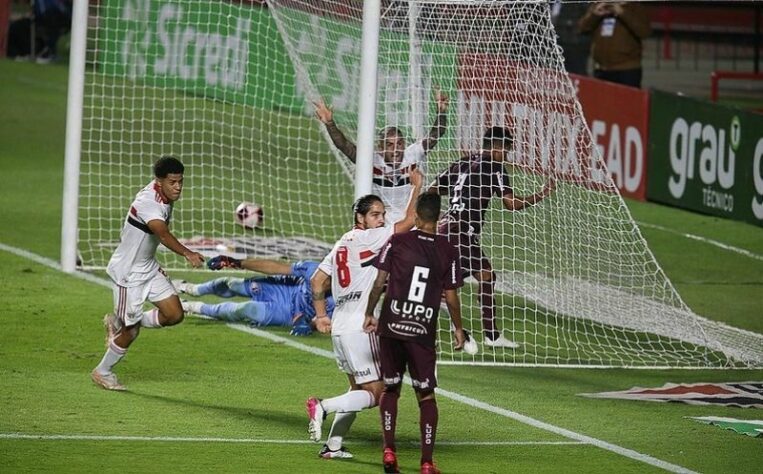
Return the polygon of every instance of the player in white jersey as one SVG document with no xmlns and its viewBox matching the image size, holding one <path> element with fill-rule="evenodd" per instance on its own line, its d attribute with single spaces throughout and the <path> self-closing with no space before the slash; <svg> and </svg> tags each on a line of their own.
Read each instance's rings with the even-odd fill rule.
<svg viewBox="0 0 763 474">
<path fill-rule="evenodd" d="M 438 141 L 445 134 L 449 97 L 436 87 L 435 92 L 435 100 L 438 113 L 427 138 L 408 145 L 402 131 L 396 127 L 385 127 L 379 134 L 376 151 L 373 157 L 373 183 L 372 192 L 381 197 L 386 209 L 386 222 L 393 223 L 403 219 L 411 188 L 409 174 L 412 169 L 421 169 L 425 163 L 426 154 L 435 147 Z M 334 145 L 354 163 L 356 159 L 356 145 L 344 135 L 333 120 L 333 112 L 321 99 L 314 103 L 316 116 L 324 125 Z"/>
<path fill-rule="evenodd" d="M 364 332 L 364 314 L 368 296 L 378 272 L 372 263 L 388 239 L 395 233 L 406 232 L 413 227 L 415 220 L 415 200 L 421 190 L 423 175 L 417 170 L 412 170 L 410 175 L 412 185 L 403 220 L 385 228 L 385 207 L 379 196 L 367 195 L 358 199 L 353 206 L 355 224 L 354 228 L 342 236 L 320 265 L 311 280 L 316 315 L 314 321 L 319 332 L 331 332 L 333 348 L 339 369 L 347 374 L 351 390 L 343 394 L 329 399 L 308 398 L 306 405 L 310 420 L 309 429 L 311 440 L 320 441 L 322 423 L 328 413 L 336 413 L 327 441 L 318 455 L 325 458 L 344 458 L 353 457 L 342 447 L 342 441 L 359 411 L 377 406 L 383 388 L 378 359 L 378 335 Z M 331 320 L 327 317 L 325 294 L 329 281 L 335 305 Z"/>
<path fill-rule="evenodd" d="M 126 390 L 119 382 L 111 369 L 123 358 L 132 342 L 137 338 L 141 327 L 156 328 L 175 325 L 183 320 L 184 313 L 174 287 L 154 256 L 160 243 L 177 254 L 182 255 L 195 268 L 204 264 L 203 255 L 185 248 L 168 229 L 174 203 L 179 199 L 182 192 L 184 165 L 174 157 L 162 157 L 153 165 L 155 179 L 137 194 L 129 209 L 122 229 L 120 243 L 109 261 L 107 272 L 113 281 L 114 313 L 107 314 L 104 319 L 107 332 L 107 348 L 102 360 L 91 373 L 92 381 L 108 390 Z M 146 300 L 154 304 L 154 309 L 144 312 L 143 305 Z"/>
</svg>

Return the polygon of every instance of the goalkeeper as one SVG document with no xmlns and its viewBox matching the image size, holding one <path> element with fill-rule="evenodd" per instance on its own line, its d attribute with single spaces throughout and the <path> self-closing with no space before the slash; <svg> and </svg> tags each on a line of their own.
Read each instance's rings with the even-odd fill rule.
<svg viewBox="0 0 763 474">
<path fill-rule="evenodd" d="M 311 334 L 314 327 L 313 319 L 315 315 L 310 284 L 310 279 L 320 262 L 308 261 L 298 261 L 292 264 L 274 260 L 252 258 L 241 260 L 226 256 L 218 256 L 209 260 L 207 264 L 211 270 L 219 270 L 225 268 L 241 268 L 266 274 L 267 276 L 245 278 L 229 277 L 218 278 L 198 285 L 178 280 L 172 282 L 179 292 L 192 296 L 215 295 L 226 298 L 238 296 L 251 298 L 246 302 L 229 302 L 210 304 L 198 301 L 182 301 L 183 308 L 186 312 L 203 315 L 219 320 L 231 322 L 247 322 L 256 326 L 281 326 L 292 327 L 290 334 L 297 336 L 306 336 Z M 327 297 L 327 314 L 331 317 L 334 307 L 333 298 Z"/>
</svg>

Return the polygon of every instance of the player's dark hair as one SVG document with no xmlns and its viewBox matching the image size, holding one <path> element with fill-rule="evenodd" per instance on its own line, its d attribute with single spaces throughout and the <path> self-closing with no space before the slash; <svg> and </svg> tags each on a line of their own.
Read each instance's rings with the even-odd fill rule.
<svg viewBox="0 0 763 474">
<path fill-rule="evenodd" d="M 484 150 L 491 150 L 496 142 L 500 144 L 505 150 L 511 149 L 513 145 L 513 137 L 510 131 L 503 127 L 495 126 L 490 128 L 484 133 L 482 146 Z"/>
<path fill-rule="evenodd" d="M 372 205 L 376 202 L 383 202 L 379 196 L 372 194 L 368 194 L 359 198 L 354 202 L 353 207 L 353 220 L 356 225 L 357 223 L 357 214 L 360 214 L 364 216 L 369 212 Z"/>
<path fill-rule="evenodd" d="M 155 162 L 153 168 L 155 177 L 160 178 L 166 178 L 168 174 L 184 174 L 184 166 L 177 158 L 170 156 L 163 156 Z"/>
<path fill-rule="evenodd" d="M 416 207 L 416 213 L 422 221 L 432 223 L 438 221 L 441 204 L 441 197 L 439 194 L 431 193 L 424 193 L 417 198 Z"/>
<path fill-rule="evenodd" d="M 381 129 L 378 135 L 378 140 L 385 140 L 389 136 L 393 134 L 405 138 L 403 133 L 398 127 L 392 126 Z"/>
</svg>

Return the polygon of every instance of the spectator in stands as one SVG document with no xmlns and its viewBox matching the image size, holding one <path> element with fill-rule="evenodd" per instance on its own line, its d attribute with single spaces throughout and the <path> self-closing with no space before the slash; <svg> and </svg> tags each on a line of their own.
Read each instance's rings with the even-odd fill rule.
<svg viewBox="0 0 763 474">
<path fill-rule="evenodd" d="M 563 48 L 564 64 L 566 72 L 581 75 L 588 75 L 588 61 L 591 45 L 591 40 L 589 36 L 580 34 L 578 30 L 578 21 L 586 12 L 588 4 L 567 0 L 551 0 L 551 17 L 557 35 L 558 43 Z"/>
<path fill-rule="evenodd" d="M 594 62 L 594 74 L 595 78 L 640 88 L 642 77 L 642 40 L 652 33 L 645 8 L 637 2 L 598 2 L 591 5 L 583 17 L 579 20 L 578 27 L 581 33 L 592 36 L 591 56 Z"/>
<path fill-rule="evenodd" d="M 34 0 L 34 23 L 42 39 L 42 49 L 37 59 L 41 63 L 48 63 L 57 59 L 57 43 L 62 34 L 68 33 L 71 29 L 72 11 L 72 0 Z"/>
</svg>

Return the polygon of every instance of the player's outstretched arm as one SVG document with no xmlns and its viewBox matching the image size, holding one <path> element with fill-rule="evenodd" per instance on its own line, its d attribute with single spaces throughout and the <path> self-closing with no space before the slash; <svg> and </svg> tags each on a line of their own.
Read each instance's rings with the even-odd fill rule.
<svg viewBox="0 0 763 474">
<path fill-rule="evenodd" d="M 466 338 L 463 329 L 461 315 L 461 306 L 457 289 L 447 289 L 445 292 L 445 299 L 454 329 L 454 335 L 455 341 L 454 350 L 459 350 L 463 349 Z"/>
<path fill-rule="evenodd" d="M 164 246 L 177 254 L 183 256 L 194 268 L 204 265 L 204 257 L 200 253 L 192 251 L 179 242 L 170 231 L 165 221 L 158 219 L 148 221 L 147 226 L 155 236 L 156 235 L 159 240 Z"/>
<path fill-rule="evenodd" d="M 510 191 L 502 197 L 504 208 L 511 211 L 519 211 L 535 204 L 541 201 L 550 195 L 556 188 L 556 182 L 554 178 L 549 178 L 549 179 L 540 191 L 528 196 L 516 196 Z"/>
<path fill-rule="evenodd" d="M 427 152 L 434 148 L 437 144 L 439 140 L 446 132 L 447 118 L 447 112 L 449 104 L 449 97 L 445 93 L 441 91 L 439 87 L 435 85 L 434 89 L 435 97 L 438 113 L 427 138 L 421 143 L 426 153 Z"/>
<path fill-rule="evenodd" d="M 356 146 L 353 142 L 346 138 L 342 131 L 339 129 L 333 119 L 333 112 L 331 108 L 324 103 L 323 99 L 319 99 L 313 102 L 315 109 L 315 116 L 324 124 L 329 135 L 334 145 L 338 149 L 354 163 L 356 160 Z"/>
<path fill-rule="evenodd" d="M 329 333 L 331 330 L 331 321 L 327 313 L 327 306 L 325 298 L 326 289 L 330 283 L 330 276 L 318 268 L 313 275 L 310 281 L 312 294 L 313 304 L 315 311 L 314 323 L 317 330 L 322 333 Z"/>
<path fill-rule="evenodd" d="M 411 192 L 405 212 L 405 217 L 394 224 L 394 232 L 397 233 L 405 232 L 413 228 L 415 224 L 415 209 L 416 201 L 422 189 L 424 176 L 417 168 L 410 171 L 409 176 L 412 187 Z"/>
<path fill-rule="evenodd" d="M 241 267 L 248 270 L 270 275 L 288 275 L 292 273 L 291 264 L 281 261 L 265 259 L 260 259 L 253 258 L 249 259 L 241 260 Z"/>
</svg>

